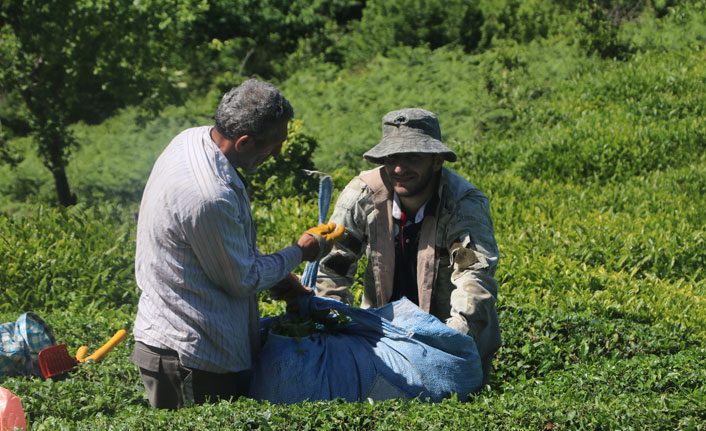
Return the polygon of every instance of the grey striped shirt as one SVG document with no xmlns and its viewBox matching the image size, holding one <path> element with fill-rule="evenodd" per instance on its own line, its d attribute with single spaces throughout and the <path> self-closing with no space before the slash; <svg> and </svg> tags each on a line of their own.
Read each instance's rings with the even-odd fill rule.
<svg viewBox="0 0 706 431">
<path fill-rule="evenodd" d="M 251 353 L 258 329 L 257 292 L 271 287 L 293 270 L 302 260 L 301 250 L 295 245 L 269 255 L 263 255 L 256 247 L 256 234 L 245 186 L 210 136 L 211 126 L 186 129 L 173 139 L 155 163 L 143 194 L 137 227 L 136 270 L 137 284 L 142 291 L 133 332 L 135 339 L 151 346 L 176 350 L 184 366 L 212 372 L 240 371 L 251 367 Z"/>
</svg>

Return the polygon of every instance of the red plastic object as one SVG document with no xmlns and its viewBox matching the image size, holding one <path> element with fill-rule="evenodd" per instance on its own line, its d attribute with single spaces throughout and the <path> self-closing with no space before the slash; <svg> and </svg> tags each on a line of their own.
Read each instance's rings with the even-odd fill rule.
<svg viewBox="0 0 706 431">
<path fill-rule="evenodd" d="M 11 431 L 14 429 L 19 429 L 23 430 L 27 427 L 24 413 L 20 399 L 10 391 L 0 386 L 0 431 Z"/>
<path fill-rule="evenodd" d="M 69 355 L 67 348 L 65 344 L 58 344 L 41 350 L 38 355 L 39 363 L 41 371 L 44 377 L 47 378 L 53 377 L 73 370 L 78 364 L 75 358 Z"/>
</svg>

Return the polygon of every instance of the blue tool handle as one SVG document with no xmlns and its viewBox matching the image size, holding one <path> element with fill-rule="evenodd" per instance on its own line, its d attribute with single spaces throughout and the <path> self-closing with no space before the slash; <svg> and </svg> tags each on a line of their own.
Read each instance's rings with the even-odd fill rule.
<svg viewBox="0 0 706 431">
<path fill-rule="evenodd" d="M 332 180 L 330 176 L 325 176 L 320 180 L 319 191 L 319 197 L 318 201 L 319 211 L 319 224 L 325 223 L 329 210 L 332 192 Z M 316 287 L 316 275 L 318 271 L 319 261 L 307 262 L 302 279 L 302 284 L 313 289 Z"/>
</svg>

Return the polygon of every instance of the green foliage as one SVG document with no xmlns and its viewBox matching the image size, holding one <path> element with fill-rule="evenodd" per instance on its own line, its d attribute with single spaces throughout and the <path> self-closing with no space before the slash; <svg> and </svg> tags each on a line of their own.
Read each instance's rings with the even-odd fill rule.
<svg viewBox="0 0 706 431">
<path fill-rule="evenodd" d="M 96 3 L 81 1 L 62 3 L 4 2 L 1 12 L 4 19 L 3 34 L 10 41 L 13 51 L 12 61 L 4 67 L 1 81 L 6 92 L 19 91 L 35 119 L 60 118 L 69 124 L 79 120 L 94 122 L 107 118 L 116 107 L 149 101 L 158 109 L 169 99 L 160 100 L 178 85 L 178 73 L 171 69 L 165 74 L 162 68 L 170 64 L 171 52 L 182 35 L 191 31 L 190 25 L 207 6 L 200 0 L 182 3 L 176 8 L 166 2 L 156 1 L 137 3 L 110 0 Z M 35 88 L 37 82 L 44 82 L 43 88 Z"/>
<path fill-rule="evenodd" d="M 474 117 L 477 112 L 491 109 L 489 98 L 485 95 L 478 75 L 473 68 L 474 59 L 463 55 L 459 50 L 441 50 L 431 54 L 427 48 L 400 48 L 388 58 L 378 57 L 367 66 L 368 70 L 359 73 L 339 71 L 323 66 L 315 72 L 303 71 L 294 75 L 283 84 L 283 89 L 293 103 L 307 133 L 317 136 L 320 147 L 313 157 L 317 167 L 326 172 L 338 171 L 349 178 L 358 171 L 372 166 L 362 158 L 362 154 L 380 141 L 381 119 L 385 113 L 406 106 L 422 106 L 439 114 L 443 134 L 447 139 L 454 136 L 454 132 L 472 134 Z M 455 94 L 455 98 L 446 97 L 451 93 Z M 470 100 L 476 100 L 474 104 L 466 103 Z"/>
<path fill-rule="evenodd" d="M 704 158 L 704 130 L 698 124 L 706 99 L 699 89 L 706 75 L 701 54 L 689 51 L 674 51 L 666 58 L 660 55 L 637 55 L 628 64 L 612 62 L 601 66 L 600 70 L 569 80 L 554 91 L 555 97 L 568 105 L 563 119 L 541 118 L 549 112 L 543 110 L 541 101 L 531 108 L 535 121 L 548 123 L 550 127 L 537 133 L 539 139 L 525 153 L 517 169 L 525 177 L 562 178 L 571 181 L 582 181 L 620 179 L 671 166 L 677 167 Z"/>
<path fill-rule="evenodd" d="M 0 164 L 5 164 L 9 165 L 13 167 L 17 165 L 21 160 L 18 154 L 9 149 L 6 138 L 0 131 Z"/>
<path fill-rule="evenodd" d="M 270 200 L 256 200 L 252 202 L 252 215 L 257 230 L 258 246 L 263 253 L 272 253 L 294 244 L 301 234 L 309 228 L 317 224 L 318 218 L 317 198 L 312 196 L 308 198 L 303 196 L 311 196 L 309 191 L 302 191 L 302 196 L 288 197 L 281 197 Z M 271 299 L 267 291 L 259 293 L 260 309 L 262 316 L 276 316 L 284 313 L 286 307 L 284 302 Z M 303 275 L 306 263 L 302 262 L 294 271 L 295 274 Z M 319 189 L 315 187 L 312 191 Z"/>
<path fill-rule="evenodd" d="M 314 1 L 306 0 L 266 0 L 262 1 L 248 0 L 229 0 L 210 3 L 208 11 L 202 16 L 197 25 L 201 31 L 196 36 L 202 45 L 192 66 L 192 74 L 207 83 L 211 83 L 212 73 L 220 74 L 215 83 L 223 93 L 243 77 L 255 74 L 267 77 L 284 76 L 297 62 L 296 58 L 321 55 L 329 61 L 341 61 L 333 46 L 336 39 L 349 21 L 359 18 L 364 3 L 359 0 Z M 296 57 L 291 61 L 280 61 L 290 55 Z"/>
<path fill-rule="evenodd" d="M 604 58 L 625 59 L 629 54 L 629 49 L 626 43 L 619 40 L 619 27 L 623 21 L 635 19 L 642 7 L 642 1 L 626 0 L 622 1 L 588 0 L 580 3 L 577 23 L 580 29 L 577 39 L 579 46 L 589 54 L 596 54 Z"/>
<path fill-rule="evenodd" d="M 76 124 L 70 128 L 76 139 L 86 143 L 69 157 L 68 176 L 75 179 L 74 190 L 81 198 L 82 203 L 91 206 L 112 203 L 137 208 L 146 182 L 156 159 L 173 137 L 185 128 L 211 124 L 215 107 L 210 97 L 196 98 L 180 107 L 167 107 L 160 116 L 149 121 L 140 122 L 140 112 L 134 108 L 122 110 L 99 125 Z M 18 138 L 8 141 L 8 150 L 19 155 L 22 160 L 13 167 L 9 165 L 0 166 L 0 208 L 11 202 L 41 203 L 46 206 L 55 205 L 53 178 L 44 168 L 36 154 L 30 151 L 27 138 Z"/>
<path fill-rule="evenodd" d="M 138 371 L 135 367 L 124 367 L 134 344 L 129 337 L 108 353 L 99 363 L 82 365 L 76 371 L 66 374 L 55 380 L 42 380 L 38 378 L 18 377 L 14 378 L 0 377 L 0 385 L 17 394 L 30 394 L 24 396 L 20 395 L 30 429 L 42 429 L 44 421 L 51 423 L 66 417 L 74 430 L 77 424 L 99 417 L 111 416 L 132 407 L 145 405 L 146 399 Z M 99 348 L 119 329 L 131 329 L 135 309 L 133 305 L 119 306 L 112 304 L 96 308 L 91 307 L 67 309 L 61 306 L 55 307 L 50 311 L 37 313 L 53 328 L 58 343 L 66 344 L 70 354 L 74 354 L 79 346 L 86 345 L 90 354 Z M 2 313 L 3 322 L 16 320 L 18 314 Z M 79 285 L 69 289 L 82 291 L 83 287 Z M 80 295 L 87 295 L 84 290 Z"/>
<path fill-rule="evenodd" d="M 331 310 L 322 310 L 324 311 L 311 312 L 307 315 L 303 315 L 288 319 L 281 317 L 275 320 L 270 329 L 271 333 L 283 336 L 301 339 L 315 334 L 324 333 L 336 333 L 338 327 L 343 324 L 350 322 L 352 320 L 343 314 L 338 313 Z"/>
<path fill-rule="evenodd" d="M 582 182 L 619 180 L 646 172 L 703 159 L 704 145 L 703 129 L 700 124 L 705 104 L 703 90 L 704 71 L 699 30 L 685 35 L 680 49 L 668 34 L 681 33 L 681 28 L 704 29 L 703 8 L 693 7 L 664 17 L 656 28 L 657 19 L 649 18 L 622 26 L 636 51 L 628 62 L 584 57 L 580 48 L 561 41 L 520 45 L 514 42 L 498 43 L 498 48 L 470 57 L 455 49 L 436 50 L 400 48 L 386 58 L 378 57 L 363 72 L 339 71 L 323 68 L 296 74 L 283 85 L 303 119 L 306 131 L 319 137 L 320 148 L 313 158 L 318 166 L 327 172 L 346 166 L 344 174 L 349 176 L 371 166 L 360 156 L 380 140 L 380 118 L 387 112 L 405 106 L 421 106 L 438 114 L 445 141 L 460 155 L 457 169 L 487 173 L 509 170 L 528 179 L 537 178 Z M 321 117 L 322 110 L 338 114 Z M 658 39 L 653 31 L 665 34 Z"/>
<path fill-rule="evenodd" d="M 0 53 L 3 63 L 0 74 L 0 90 L 18 105 L 17 109 L 3 108 L 0 112 L 24 113 L 26 118 L 10 118 L 26 124 L 42 162 L 53 175 L 60 204 L 67 205 L 76 203 L 76 196 L 71 193 L 65 171 L 70 154 L 79 144 L 69 127 L 77 121 L 100 122 L 119 108 L 128 104 L 141 105 L 155 112 L 171 101 L 178 100 L 183 83 L 173 65 L 173 51 L 181 42 L 181 36 L 188 33 L 196 15 L 207 7 L 204 1 L 182 2 L 176 9 L 171 3 L 160 1 L 141 3 L 112 0 L 99 2 L 83 1 L 61 2 L 5 1 L 0 8 L 3 26 L 0 32 L 3 48 Z"/>
<path fill-rule="evenodd" d="M 495 0 L 491 1 L 482 1 L 478 2 L 484 17 L 481 30 L 482 36 L 479 46 L 484 49 L 488 48 L 503 40 L 510 40 L 522 43 L 528 43 L 534 40 L 548 37 L 561 32 L 561 23 L 566 20 L 562 1 L 522 0 Z"/>
<path fill-rule="evenodd" d="M 72 128 L 77 138 L 84 142 L 92 142 L 72 155 L 67 173 L 75 179 L 74 185 L 76 191 L 88 205 L 96 205 L 108 202 L 137 207 L 141 198 L 144 187 L 156 159 L 175 136 L 186 128 L 212 124 L 215 108 L 208 104 L 209 98 L 195 98 L 179 107 L 170 107 L 164 110 L 162 115 L 149 121 L 140 121 L 140 112 L 136 109 L 126 109 L 97 126 L 91 126 L 81 122 Z"/>
<path fill-rule="evenodd" d="M 134 229 L 127 221 L 131 216 L 123 213 L 120 208 L 107 206 L 101 208 L 78 205 L 69 210 L 37 208 L 26 214 L 0 215 L 0 259 L 2 266 L 0 273 L 0 311 L 32 311 L 39 312 L 56 309 L 69 309 L 79 314 L 91 314 L 101 309 L 128 304 L 136 304 L 137 294 L 134 278 Z"/>
<path fill-rule="evenodd" d="M 21 396 L 32 429 L 349 429 L 353 430 L 486 429 L 704 429 L 706 396 L 706 214 L 706 161 L 704 157 L 704 48 L 706 24 L 705 2 L 650 1 L 614 22 L 611 10 L 630 11 L 637 2 L 505 1 L 473 2 L 483 18 L 478 46 L 470 56 L 461 44 L 431 49 L 433 37 L 455 35 L 460 29 L 437 29 L 434 33 L 408 34 L 399 15 L 421 19 L 419 5 L 428 4 L 437 17 L 446 17 L 434 2 L 417 2 L 385 22 L 383 3 L 372 1 L 364 19 L 382 41 L 394 29 L 418 47 L 387 46 L 353 71 L 339 69 L 348 54 L 342 47 L 360 36 L 321 38 L 306 23 L 323 23 L 337 30 L 362 26 L 332 11 L 354 11 L 356 2 L 314 3 L 326 20 L 301 13 L 287 17 L 269 9 L 309 11 L 302 2 L 279 6 L 274 2 L 246 17 L 279 29 L 290 19 L 297 49 L 286 66 L 307 64 L 280 85 L 302 122 L 294 122 L 282 161 L 272 161 L 254 180 L 253 214 L 260 249 L 267 254 L 288 246 L 317 220 L 316 184 L 297 183 L 298 168 L 307 163 L 334 176 L 334 197 L 358 170 L 371 167 L 360 155 L 380 140 L 380 117 L 403 106 L 421 106 L 438 113 L 445 141 L 460 157 L 451 167 L 488 194 L 501 257 L 496 277 L 500 284 L 498 307 L 505 342 L 497 355 L 491 385 L 465 403 L 453 398 L 433 405 L 422 400 L 349 403 L 338 401 L 275 405 L 242 399 L 168 412 L 150 409 L 136 368 L 127 360 L 134 343 L 130 338 L 111 352 L 103 363 L 83 367 L 60 381 L 0 376 L 0 384 Z M 84 144 L 71 154 L 69 176 L 79 178 L 75 190 L 89 201 L 70 210 L 48 209 L 37 204 L 47 200 L 54 182 L 37 157 L 26 152 L 27 138 L 5 135 L 7 152 L 25 157 L 14 168 L 0 167 L 0 322 L 14 321 L 22 311 L 38 311 L 72 352 L 82 343 L 94 350 L 117 329 L 131 327 L 138 298 L 133 273 L 135 221 L 133 215 L 153 161 L 173 136 L 187 126 L 208 124 L 222 89 L 216 88 L 186 107 L 166 109 L 158 118 L 138 126 L 136 110 L 127 109 L 97 126 L 81 123 L 70 126 L 75 138 Z M 284 312 L 284 303 L 270 299 L 266 292 L 260 295 L 261 315 L 274 316 Z M 355 277 L 354 296 L 360 302 L 363 260 Z M 234 55 L 232 73 L 243 59 Z M 216 85 L 235 82 L 225 78 Z"/>
<path fill-rule="evenodd" d="M 638 356 L 625 361 L 603 358 L 594 363 L 573 366 L 564 373 L 554 372 L 545 374 L 540 378 L 519 380 L 499 392 L 484 391 L 468 403 L 453 399 L 432 405 L 418 399 L 408 402 L 397 400 L 372 403 L 348 403 L 341 401 L 302 403 L 286 406 L 244 399 L 232 402 L 228 401 L 171 412 L 148 408 L 136 369 L 123 370 L 119 363 L 127 361 L 127 344 L 110 353 L 105 361 L 89 368 L 85 367 L 60 382 L 42 382 L 11 378 L 0 382 L 11 391 L 22 395 L 31 390 L 37 397 L 22 397 L 33 429 L 184 429 L 355 430 L 516 429 L 666 429 L 699 429 L 705 420 L 702 408 L 705 394 L 701 385 L 704 379 L 703 349 L 691 349 L 666 357 L 652 355 Z"/>
<path fill-rule="evenodd" d="M 480 28 L 484 17 L 473 3 L 461 0 L 446 1 L 428 0 L 402 1 L 374 1 L 367 1 L 360 21 L 348 41 L 349 46 L 345 48 L 350 61 L 366 61 L 377 53 L 385 55 L 400 46 L 428 46 L 432 49 L 451 44 L 458 44 L 470 52 L 476 48 L 481 37 Z"/>
<path fill-rule="evenodd" d="M 318 193 L 318 180 L 316 176 L 311 175 L 306 172 L 316 170 L 311 157 L 316 148 L 317 144 L 315 137 L 302 133 L 302 124 L 300 120 L 293 120 L 289 125 L 287 138 L 278 157 L 269 159 L 260 166 L 255 173 L 247 176 L 249 197 L 253 200 L 267 201 L 278 198 L 300 196 L 308 198 L 316 197 Z"/>
</svg>

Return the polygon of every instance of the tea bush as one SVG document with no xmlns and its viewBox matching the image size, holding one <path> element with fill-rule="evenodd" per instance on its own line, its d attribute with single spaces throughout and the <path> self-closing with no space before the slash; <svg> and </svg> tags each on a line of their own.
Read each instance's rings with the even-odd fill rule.
<svg viewBox="0 0 706 431">
<path fill-rule="evenodd" d="M 558 178 L 573 182 L 618 180 L 670 166 L 676 167 L 704 160 L 706 136 L 698 123 L 703 115 L 704 93 L 698 89 L 706 77 L 701 54 L 689 51 L 670 52 L 668 61 L 661 55 L 636 56 L 628 64 L 611 62 L 590 74 L 591 78 L 582 77 L 571 80 L 553 93 L 564 103 L 569 102 L 564 112 L 570 116 L 539 132 L 539 136 L 518 161 L 517 171 L 525 177 Z M 533 113 L 540 123 L 546 111 L 542 112 L 541 101 Z M 573 100 L 567 100 L 567 95 L 574 95 Z"/>
<path fill-rule="evenodd" d="M 0 259 L 2 266 L 0 273 L 0 311 L 34 311 L 39 313 L 56 309 L 69 309 L 76 313 L 89 315 L 101 309 L 136 303 L 137 293 L 134 277 L 134 222 L 130 222 L 132 215 L 115 206 L 89 207 L 78 205 L 67 210 L 63 209 L 37 207 L 27 214 L 0 215 Z"/>
<path fill-rule="evenodd" d="M 254 200 L 267 201 L 277 197 L 291 197 L 298 196 L 311 198 L 318 194 L 318 182 L 317 176 L 306 171 L 316 171 L 312 157 L 317 145 L 316 139 L 311 136 L 302 133 L 302 127 L 301 120 L 294 120 L 289 124 L 288 136 L 279 155 L 264 162 L 255 173 L 247 176 L 249 197 Z"/>
<path fill-rule="evenodd" d="M 575 182 L 619 180 L 646 170 L 654 170 L 703 156 L 704 137 L 699 122 L 702 116 L 704 67 L 701 60 L 706 24 L 704 3 L 696 2 L 673 8 L 660 20 L 648 14 L 619 26 L 619 32 L 635 53 L 625 61 L 587 57 L 572 39 L 557 34 L 522 45 L 507 39 L 496 42 L 497 47 L 474 55 L 466 55 L 459 49 L 446 47 L 432 51 L 423 47 L 414 48 L 399 46 L 376 58 L 361 69 L 339 70 L 323 64 L 296 73 L 284 82 L 283 87 L 303 120 L 304 131 L 318 137 L 319 146 L 313 160 L 320 169 L 330 171 L 345 165 L 344 174 L 350 176 L 371 166 L 360 156 L 380 140 L 380 120 L 385 113 L 406 106 L 421 106 L 439 115 L 443 138 L 460 156 L 460 171 L 498 172 L 509 169 L 527 178 L 560 178 Z M 675 33 L 683 36 L 678 42 L 674 37 Z"/>
</svg>

